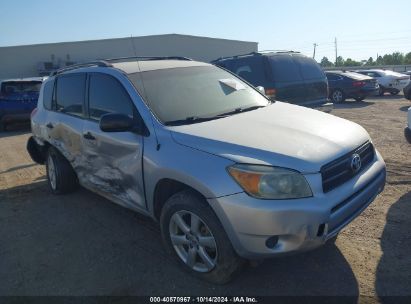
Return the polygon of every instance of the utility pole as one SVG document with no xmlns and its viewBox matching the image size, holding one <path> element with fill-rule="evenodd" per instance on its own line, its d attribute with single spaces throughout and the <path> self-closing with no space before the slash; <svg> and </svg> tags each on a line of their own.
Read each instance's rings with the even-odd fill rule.
<svg viewBox="0 0 411 304">
<path fill-rule="evenodd" d="M 315 59 L 316 47 L 319 45 L 316 43 L 313 44 L 314 48 L 313 55 L 313 59 Z"/>
<path fill-rule="evenodd" d="M 335 45 L 335 66 L 337 66 L 337 59 L 338 55 L 337 50 L 337 39 L 335 36 L 335 43 L 334 41 Z"/>
</svg>

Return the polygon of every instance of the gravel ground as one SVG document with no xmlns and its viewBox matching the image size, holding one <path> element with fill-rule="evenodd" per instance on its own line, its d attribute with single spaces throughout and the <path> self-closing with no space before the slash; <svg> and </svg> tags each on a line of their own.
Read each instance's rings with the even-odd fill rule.
<svg viewBox="0 0 411 304">
<path fill-rule="evenodd" d="M 411 295 L 411 145 L 406 142 L 403 132 L 406 121 L 406 110 L 411 104 L 400 96 L 388 96 L 360 102 L 349 102 L 335 107 L 332 114 L 355 121 L 365 127 L 387 163 L 388 176 L 385 190 L 366 211 L 341 232 L 335 245 L 329 244 L 316 250 L 298 255 L 268 260 L 257 266 L 248 268 L 233 282 L 224 286 L 215 286 L 195 279 L 180 270 L 164 252 L 161 243 L 158 226 L 146 218 L 109 202 L 105 199 L 83 189 L 67 196 L 54 196 L 49 193 L 45 180 L 45 168 L 33 163 L 24 149 L 29 133 L 23 127 L 0 135 L 0 295 L 249 295 L 342 295 L 378 297 L 388 295 Z"/>
</svg>

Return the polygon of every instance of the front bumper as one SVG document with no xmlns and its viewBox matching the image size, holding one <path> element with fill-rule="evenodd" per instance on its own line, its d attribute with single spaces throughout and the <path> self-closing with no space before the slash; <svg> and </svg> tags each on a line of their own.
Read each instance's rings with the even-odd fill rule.
<svg viewBox="0 0 411 304">
<path fill-rule="evenodd" d="M 361 174 L 325 195 L 322 191 L 320 174 L 305 175 L 313 189 L 313 197 L 303 199 L 287 200 L 261 200 L 253 198 L 244 193 L 240 193 L 208 200 L 224 227 L 237 253 L 242 257 L 251 259 L 268 257 L 312 249 L 321 245 L 334 236 L 361 213 L 375 198 L 384 189 L 386 173 L 385 163 L 377 151 L 374 161 Z M 265 244 L 270 237 L 279 238 L 274 246 Z"/>
</svg>

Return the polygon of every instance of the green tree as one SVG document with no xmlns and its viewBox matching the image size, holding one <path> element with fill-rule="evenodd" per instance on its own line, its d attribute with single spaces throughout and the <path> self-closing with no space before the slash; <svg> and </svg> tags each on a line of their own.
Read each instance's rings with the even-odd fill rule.
<svg viewBox="0 0 411 304">
<path fill-rule="evenodd" d="M 373 57 L 370 57 L 365 63 L 365 65 L 370 66 L 374 66 L 375 64 L 374 59 L 373 61 Z"/>
<path fill-rule="evenodd" d="M 382 56 L 378 56 L 378 58 L 376 60 L 376 65 L 383 65 L 384 63 L 383 57 Z"/>
<path fill-rule="evenodd" d="M 407 53 L 404 57 L 404 64 L 411 64 L 411 52 Z"/>
<path fill-rule="evenodd" d="M 331 62 L 330 62 L 328 58 L 324 56 L 321 60 L 320 65 L 323 67 L 331 67 L 335 65 Z"/>
<path fill-rule="evenodd" d="M 399 52 L 394 52 L 392 55 L 393 64 L 400 65 L 398 64 L 403 64 L 404 62 L 404 57 L 403 53 Z"/>
<path fill-rule="evenodd" d="M 341 66 L 344 66 L 344 60 L 342 56 L 338 56 L 336 59 L 336 64 L 334 65 L 339 67 Z"/>
<path fill-rule="evenodd" d="M 360 66 L 362 65 L 361 62 L 357 62 L 357 61 L 350 59 L 352 58 L 348 58 L 344 61 L 343 65 L 346 66 Z"/>
<path fill-rule="evenodd" d="M 395 63 L 392 62 L 394 62 L 392 54 L 385 54 L 383 57 L 383 64 L 387 65 L 391 65 Z"/>
</svg>

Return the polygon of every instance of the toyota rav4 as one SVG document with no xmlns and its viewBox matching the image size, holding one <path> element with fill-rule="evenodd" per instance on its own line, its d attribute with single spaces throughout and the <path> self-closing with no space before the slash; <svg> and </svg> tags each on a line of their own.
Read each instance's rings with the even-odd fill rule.
<svg viewBox="0 0 411 304">
<path fill-rule="evenodd" d="M 33 136 L 28 140 L 27 148 L 34 161 L 45 165 L 50 189 L 55 194 L 63 194 L 75 190 L 78 184 L 121 205 L 149 216 L 159 222 L 166 250 L 187 270 L 206 280 L 217 283 L 227 282 L 241 267 L 246 259 L 259 259 L 312 249 L 334 239 L 340 230 L 360 214 L 384 188 L 386 173 L 385 164 L 366 131 L 358 124 L 318 111 L 295 105 L 270 100 L 259 91 L 229 72 L 213 65 L 181 58 L 115 58 L 60 69 L 46 80 L 41 89 L 38 105 L 31 118 Z"/>
</svg>

